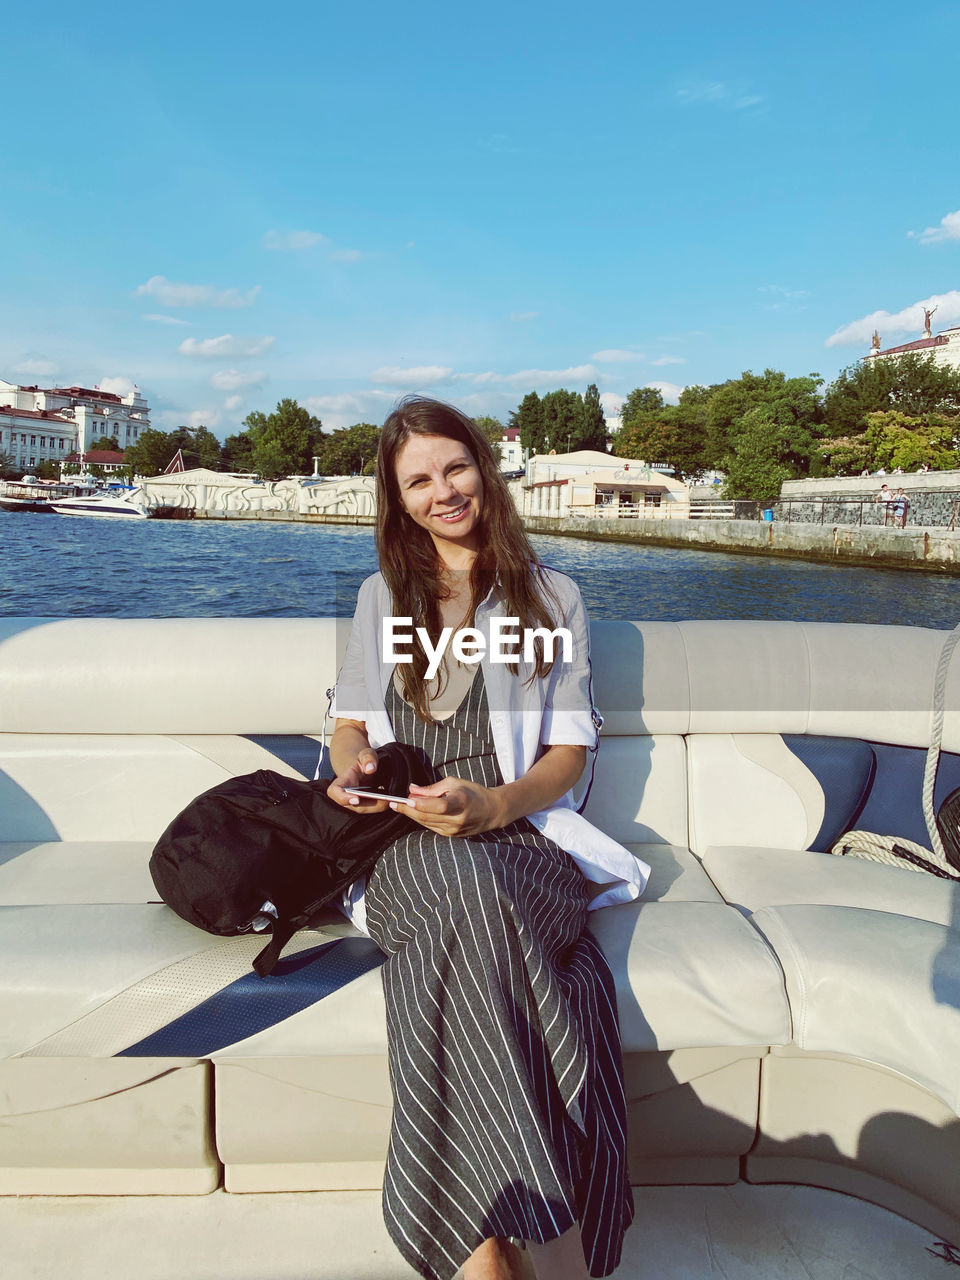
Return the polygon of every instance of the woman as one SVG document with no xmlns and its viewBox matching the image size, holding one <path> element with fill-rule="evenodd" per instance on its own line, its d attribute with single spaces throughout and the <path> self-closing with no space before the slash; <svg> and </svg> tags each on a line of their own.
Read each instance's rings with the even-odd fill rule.
<svg viewBox="0 0 960 1280">
<path fill-rule="evenodd" d="M 419 828 L 384 851 L 366 883 L 352 887 L 346 909 L 388 955 L 383 969 L 394 1114 L 384 1187 L 384 1214 L 389 1231 L 404 1257 L 424 1277 L 447 1280 L 462 1266 L 465 1280 L 506 1280 L 520 1273 L 513 1239 L 525 1241 L 538 1276 L 561 1280 L 608 1275 L 616 1266 L 633 1207 L 626 1176 L 625 1113 L 614 989 L 606 960 L 585 928 L 587 908 L 639 896 L 647 868 L 576 813 L 570 793 L 598 736 L 591 701 L 587 617 L 572 581 L 537 564 L 486 437 L 463 414 L 434 400 L 405 399 L 383 424 L 377 468 L 377 542 L 381 571 L 363 583 L 336 695 L 330 798 L 360 813 L 380 812 L 387 802 L 353 796 L 344 788 L 376 785 L 374 748 L 395 739 L 425 750 L 441 779 L 392 804 Z M 476 627 L 483 636 L 500 617 L 519 619 L 520 629 L 566 627 L 572 642 L 566 662 L 540 639 L 514 662 L 458 662 L 447 648 L 442 668 L 430 679 L 428 647 L 415 631 L 424 627 L 432 653 L 444 628 Z M 401 662 L 385 647 L 383 619 L 414 637 Z"/>
</svg>

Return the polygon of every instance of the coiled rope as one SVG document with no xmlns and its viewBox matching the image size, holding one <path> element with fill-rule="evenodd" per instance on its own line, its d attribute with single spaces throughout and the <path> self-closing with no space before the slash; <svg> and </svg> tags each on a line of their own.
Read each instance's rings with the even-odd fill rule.
<svg viewBox="0 0 960 1280">
<path fill-rule="evenodd" d="M 934 682 L 931 739 L 925 762 L 922 791 L 922 809 L 931 845 L 930 849 L 907 839 L 858 830 L 849 831 L 839 838 L 829 850 L 836 856 L 850 855 L 931 874 L 942 878 L 960 881 L 960 875 L 949 862 L 937 824 L 934 809 L 934 790 L 941 749 L 945 711 L 946 678 L 951 658 L 960 638 L 960 623 L 947 636 L 942 645 Z"/>
</svg>

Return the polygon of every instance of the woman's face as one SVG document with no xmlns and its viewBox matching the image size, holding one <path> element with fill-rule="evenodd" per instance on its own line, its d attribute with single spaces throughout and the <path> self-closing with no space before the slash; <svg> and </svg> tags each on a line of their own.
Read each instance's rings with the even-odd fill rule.
<svg viewBox="0 0 960 1280">
<path fill-rule="evenodd" d="M 396 455 L 396 475 L 401 503 L 413 520 L 430 534 L 440 554 L 460 548 L 474 552 L 479 549 L 479 524 L 483 498 L 483 481 L 477 464 L 466 446 L 446 437 L 414 434 L 408 437 Z"/>
</svg>

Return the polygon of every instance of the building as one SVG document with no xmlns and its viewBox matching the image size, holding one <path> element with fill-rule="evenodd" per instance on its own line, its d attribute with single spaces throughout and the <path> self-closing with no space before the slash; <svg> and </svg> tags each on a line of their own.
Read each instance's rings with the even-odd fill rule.
<svg viewBox="0 0 960 1280">
<path fill-rule="evenodd" d="M 523 451 L 519 440 L 520 431 L 518 427 L 506 427 L 499 443 L 500 459 L 500 470 L 505 473 L 521 472 L 524 468 Z"/>
<path fill-rule="evenodd" d="M 523 516 L 564 516 L 568 515 L 611 516 L 646 514 L 675 515 L 686 515 L 689 508 L 689 492 L 687 486 L 673 476 L 672 469 L 661 464 L 648 464 L 642 460 L 619 458 L 600 451 L 581 450 L 565 454 L 536 455 L 527 460 L 525 479 L 522 483 L 520 505 Z"/>
<path fill-rule="evenodd" d="M 72 454 L 84 454 L 101 436 L 116 437 L 120 451 L 135 443 L 150 425 L 148 404 L 137 388 L 124 397 L 95 388 L 75 386 L 50 388 L 20 385 L 0 380 L 0 452 L 11 458 L 13 467 L 23 473 L 33 470 L 43 461 L 61 464 Z"/>
<path fill-rule="evenodd" d="M 922 337 L 907 343 L 885 348 L 881 347 L 881 338 L 878 332 L 874 332 L 872 349 L 864 360 L 888 357 L 895 357 L 912 352 L 933 357 L 937 364 L 941 364 L 955 370 L 960 370 L 960 326 L 952 326 L 933 336 L 930 325 L 931 312 L 925 311 L 925 325 Z"/>
<path fill-rule="evenodd" d="M 87 472 L 94 467 L 98 468 L 96 474 L 110 475 L 122 471 L 125 467 L 123 451 L 111 450 L 88 450 L 82 455 L 78 453 L 72 453 L 63 460 L 64 464 L 79 465 L 81 472 Z"/>
</svg>

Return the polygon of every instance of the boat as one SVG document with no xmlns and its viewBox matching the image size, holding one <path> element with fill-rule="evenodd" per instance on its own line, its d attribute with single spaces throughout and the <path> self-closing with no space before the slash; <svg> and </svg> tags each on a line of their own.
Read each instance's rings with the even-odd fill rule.
<svg viewBox="0 0 960 1280">
<path fill-rule="evenodd" d="M 960 885 L 934 875 L 828 852 L 851 826 L 925 841 L 924 762 L 936 747 L 933 805 L 960 788 L 960 654 L 948 670 L 951 632 L 889 624 L 693 620 L 596 622 L 592 629 L 597 701 L 608 713 L 587 815 L 654 868 L 642 899 L 591 913 L 591 934 L 607 955 L 618 989 L 636 1215 L 615 1280 L 853 1280 L 935 1280 L 960 1259 Z M 333 909 L 289 942 L 282 970 L 261 981 L 250 967 L 264 940 L 252 933 L 223 939 L 195 929 L 159 903 L 147 862 L 156 837 L 192 797 L 229 776 L 268 767 L 293 778 L 310 778 L 322 749 L 323 700 L 302 694 L 336 681 L 338 619 L 6 617 L 0 617 L 0 1220 L 5 1275 L 104 1280 L 412 1278 L 383 1228 L 379 1200 L 392 1110 L 381 977 L 376 949 Z M 90 681 L 104 655 L 119 655 L 93 704 L 62 696 Z"/>
<path fill-rule="evenodd" d="M 92 490 L 93 482 L 87 483 L 81 478 L 69 483 L 62 483 L 41 480 L 33 476 L 26 476 L 21 480 L 8 480 L 0 484 L 0 510 L 19 511 L 53 514 L 53 502 L 82 496 Z"/>
<path fill-rule="evenodd" d="M 143 492 L 139 486 L 124 486 L 114 485 L 104 491 L 56 500 L 51 505 L 53 511 L 59 515 L 70 516 L 86 516 L 146 519 L 152 512 L 135 496 Z"/>
</svg>

